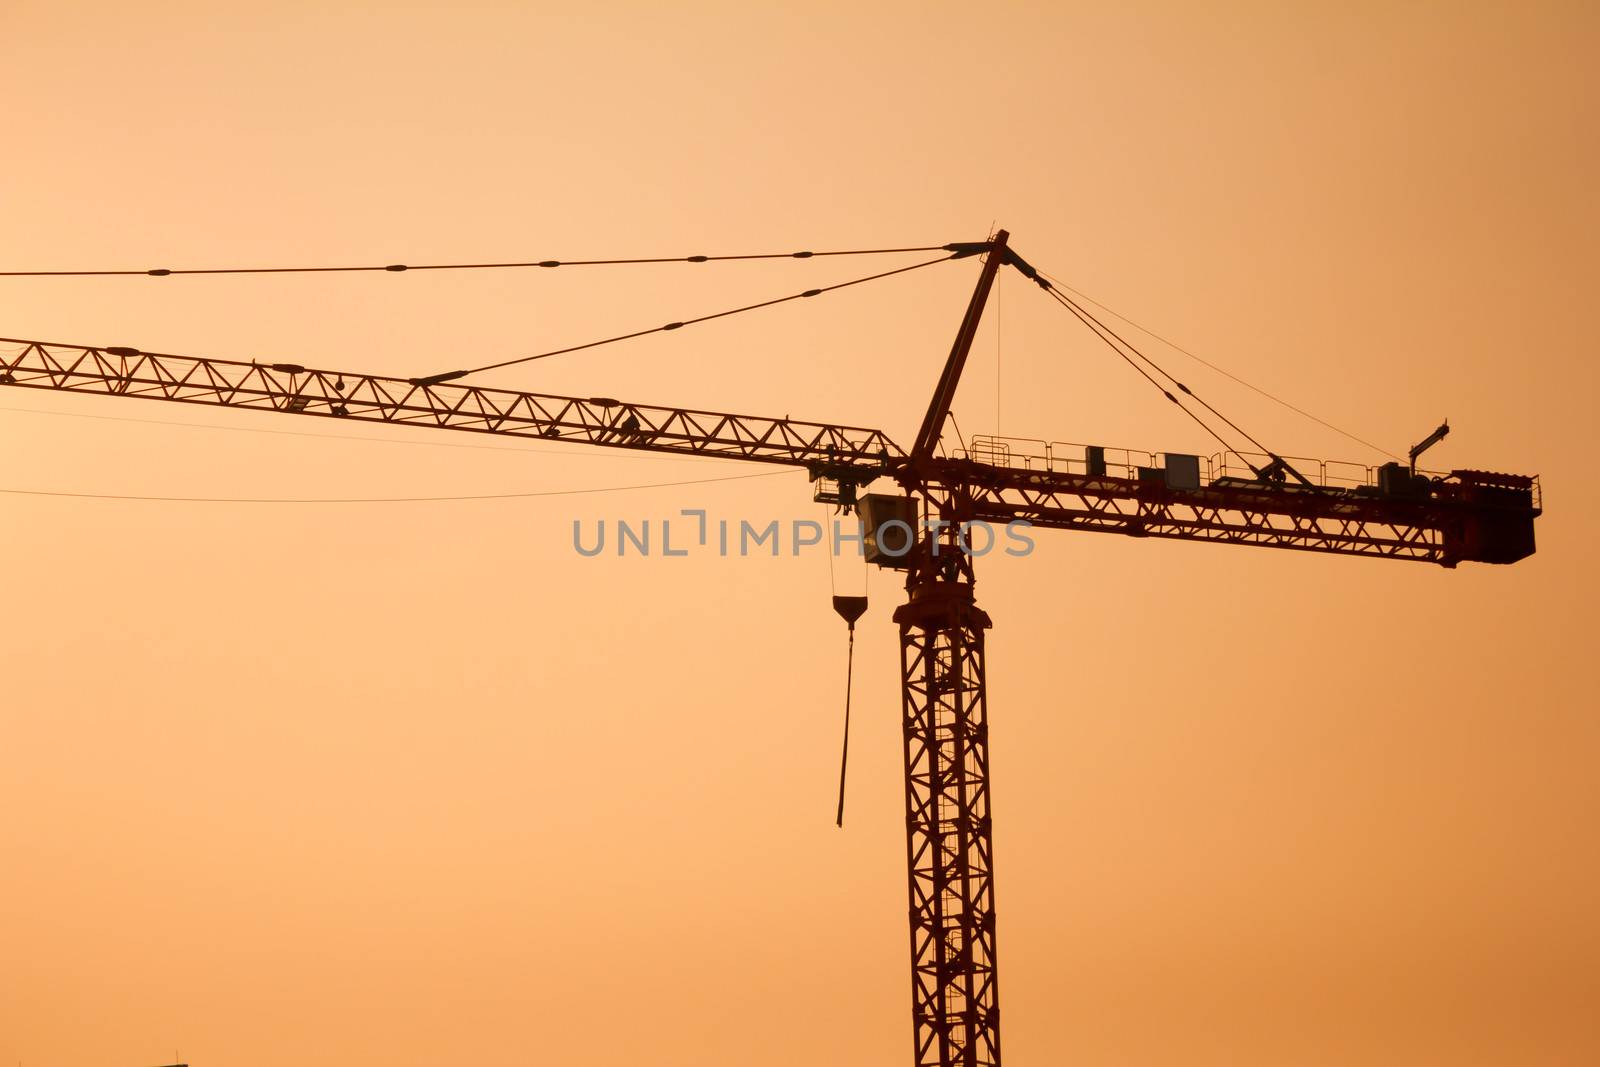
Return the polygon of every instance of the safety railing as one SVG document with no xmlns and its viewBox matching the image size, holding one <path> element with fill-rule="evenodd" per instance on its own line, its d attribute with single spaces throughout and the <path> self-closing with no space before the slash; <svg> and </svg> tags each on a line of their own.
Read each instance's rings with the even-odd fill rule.
<svg viewBox="0 0 1600 1067">
<path fill-rule="evenodd" d="M 1095 449 L 1100 462 L 1091 470 L 1091 447 L 1078 443 L 980 435 L 969 440 L 965 455 L 974 461 L 1005 468 L 1080 475 L 1102 474 L 1114 478 L 1138 479 L 1141 469 L 1165 469 L 1168 454 L 1107 446 Z M 1282 458 L 1315 487 L 1349 491 L 1377 487 L 1378 466 L 1352 462 L 1286 456 Z M 1261 453 L 1231 451 L 1196 457 L 1202 485 L 1212 485 L 1222 478 L 1253 482 L 1275 458 Z M 1536 508 L 1541 504 L 1538 478 L 1531 479 Z M 1418 474 L 1437 479 L 1450 476 L 1445 472 L 1418 470 Z M 1300 484 L 1291 474 L 1283 484 L 1290 487 Z"/>
</svg>

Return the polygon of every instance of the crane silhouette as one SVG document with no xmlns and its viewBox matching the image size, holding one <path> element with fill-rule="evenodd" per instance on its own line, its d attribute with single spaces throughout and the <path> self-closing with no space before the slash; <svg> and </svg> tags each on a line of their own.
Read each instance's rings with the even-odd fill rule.
<svg viewBox="0 0 1600 1067">
<path fill-rule="evenodd" d="M 1451 568 L 1462 562 L 1512 563 L 1534 552 L 1533 520 L 1542 512 L 1537 478 L 1483 471 L 1417 472 L 1415 457 L 1449 431 L 1444 425 L 1400 463 L 1356 470 L 1228 449 L 1210 457 L 1019 443 L 981 436 L 962 449 L 941 454 L 940 439 L 996 275 L 1008 265 L 1063 301 L 1061 292 L 1011 249 L 1004 229 L 987 241 L 943 246 L 957 258 L 982 255 L 984 264 L 916 437 L 908 450 L 877 429 L 455 384 L 467 371 L 416 379 L 68 344 L 0 338 L 21 348 L 0 360 L 0 385 L 167 401 L 804 467 L 815 486 L 814 499 L 859 511 L 868 562 L 905 573 L 906 599 L 892 615 L 899 631 L 914 1050 L 917 1067 L 976 1067 L 1001 1063 L 984 634 L 992 622 L 975 600 L 974 560 L 965 537 L 974 524 L 1024 522 L 1034 527 L 1214 542 L 1434 563 Z M 864 604 L 835 604 L 852 628 Z M 899 493 L 862 493 L 880 478 L 894 484 Z M 1066 301 L 1108 343 L 1108 328 Z M 897 521 L 905 528 L 897 550 L 886 534 Z M 1151 378 L 1169 400 L 1195 415 L 1172 391 Z M 1173 378 L 1174 388 L 1222 418 Z"/>
</svg>

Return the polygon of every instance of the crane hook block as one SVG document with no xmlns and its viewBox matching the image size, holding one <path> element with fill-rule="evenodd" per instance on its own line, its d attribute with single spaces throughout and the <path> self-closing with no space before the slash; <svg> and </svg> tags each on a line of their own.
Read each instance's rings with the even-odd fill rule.
<svg viewBox="0 0 1600 1067">
<path fill-rule="evenodd" d="M 845 620 L 849 629 L 853 631 L 856 621 L 866 612 L 868 605 L 868 598 L 864 596 L 847 596 L 833 595 L 832 600 L 834 610 Z"/>
</svg>

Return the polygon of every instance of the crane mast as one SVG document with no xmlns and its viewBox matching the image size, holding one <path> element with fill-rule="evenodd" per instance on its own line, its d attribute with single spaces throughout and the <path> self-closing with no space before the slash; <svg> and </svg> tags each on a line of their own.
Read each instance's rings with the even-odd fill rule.
<svg viewBox="0 0 1600 1067">
<path fill-rule="evenodd" d="M 975 603 L 972 559 L 958 544 L 964 516 L 959 507 L 938 508 L 939 523 L 927 523 L 906 562 L 906 602 L 894 612 L 901 646 L 902 717 L 912 989 L 913 1040 L 917 1067 L 998 1065 L 1001 1060 L 995 900 L 989 781 L 988 732 L 984 638 L 991 621 Z M 908 460 L 896 472 L 897 481 L 925 509 L 933 502 L 927 483 L 932 459 L 996 275 L 1008 255 L 1008 232 L 997 231 Z"/>
<path fill-rule="evenodd" d="M 894 611 L 901 646 L 902 718 L 912 973 L 912 1020 L 916 1064 L 920 1067 L 999 1064 L 1000 1044 L 994 877 L 991 826 L 984 633 L 992 622 L 975 603 L 972 562 L 946 530 L 918 544 L 908 569 L 906 602 Z"/>
<path fill-rule="evenodd" d="M 0 386 L 147 399 L 797 466 L 809 470 L 817 499 L 860 508 L 868 544 L 875 544 L 883 516 L 904 516 L 913 528 L 904 553 L 873 561 L 905 572 L 906 601 L 892 615 L 899 630 L 914 1049 L 916 1067 L 997 1067 L 1001 1063 L 984 639 L 992 620 L 976 605 L 973 555 L 962 540 L 967 524 L 1023 521 L 1035 527 L 1217 542 L 1455 565 L 1463 561 L 1509 564 L 1534 552 L 1533 521 L 1542 512 L 1537 478 L 1465 469 L 1430 475 L 1415 471 L 1416 454 L 1447 432 L 1447 426 L 1412 451 L 1411 464 L 1349 470 L 1296 461 L 1294 483 L 1271 477 L 1286 461 L 1264 455 L 1260 466 L 1244 455 L 1130 454 L 1108 459 L 1106 449 L 977 437 L 961 452 L 935 454 L 997 270 L 1009 264 L 1037 282 L 1039 276 L 1010 249 L 1003 229 L 987 242 L 949 247 L 986 259 L 913 446 L 907 451 L 877 429 L 456 384 L 457 374 L 415 379 L 80 345 L 0 338 Z M 903 497 L 862 496 L 859 491 L 885 476 L 899 485 Z"/>
</svg>

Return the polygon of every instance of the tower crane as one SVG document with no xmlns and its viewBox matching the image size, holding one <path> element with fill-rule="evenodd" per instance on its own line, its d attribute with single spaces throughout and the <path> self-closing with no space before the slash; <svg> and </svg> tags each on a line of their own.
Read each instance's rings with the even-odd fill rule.
<svg viewBox="0 0 1600 1067">
<path fill-rule="evenodd" d="M 991 619 L 976 603 L 973 557 L 963 538 L 972 524 L 1023 521 L 1035 527 L 1226 543 L 1432 563 L 1452 568 L 1463 562 L 1509 564 L 1534 553 L 1533 522 L 1542 510 L 1538 478 L 1464 469 L 1434 475 L 1416 471 L 1416 456 L 1449 430 L 1444 425 L 1400 463 L 1355 470 L 1227 450 L 1213 457 L 1026 444 L 978 437 L 965 449 L 941 455 L 940 438 L 996 274 L 1008 265 L 1056 296 L 1060 291 L 1011 249 L 1004 229 L 987 241 L 946 246 L 956 257 L 983 256 L 983 267 L 916 437 L 908 450 L 878 429 L 455 384 L 462 371 L 415 379 L 31 340 L 0 338 L 21 348 L 0 358 L 0 386 L 158 400 L 786 465 L 809 471 L 817 499 L 859 511 L 867 561 L 905 572 L 906 599 L 892 615 L 899 630 L 914 1053 L 916 1067 L 996 1067 L 1001 1061 L 984 638 Z M 889 525 L 906 524 L 901 552 L 889 545 Z M 880 478 L 897 486 L 900 493 L 862 494 Z"/>
</svg>

